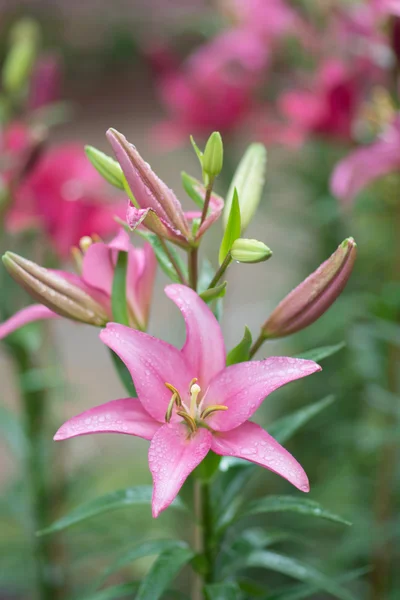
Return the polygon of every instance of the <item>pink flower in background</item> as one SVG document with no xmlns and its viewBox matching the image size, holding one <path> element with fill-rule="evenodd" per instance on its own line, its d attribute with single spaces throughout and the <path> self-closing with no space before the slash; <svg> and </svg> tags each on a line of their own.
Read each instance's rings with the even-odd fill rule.
<svg viewBox="0 0 400 600">
<path fill-rule="evenodd" d="M 295 33 L 298 36 L 303 24 L 297 12 L 283 0 L 245 0 L 223 0 L 222 5 L 223 9 L 239 26 L 247 29 L 269 41 L 274 41 L 281 38 L 286 35 Z"/>
<path fill-rule="evenodd" d="M 55 102 L 59 100 L 61 95 L 61 73 L 60 60 L 56 55 L 49 55 L 40 57 L 36 63 L 31 77 L 28 102 L 28 106 L 30 110 L 34 110 Z"/>
<path fill-rule="evenodd" d="M 182 350 L 151 336 L 111 322 L 100 334 L 101 340 L 118 355 L 130 371 L 139 398 L 126 398 L 112 401 L 89 410 L 67 421 L 57 432 L 54 439 L 61 440 L 93 433 L 120 433 L 138 436 L 151 441 L 149 453 L 149 464 L 154 483 L 152 507 L 154 518 L 173 501 L 186 479 L 211 450 L 220 455 L 240 457 L 260 465 L 280 475 L 302 491 L 309 491 L 308 479 L 300 464 L 275 440 L 258 425 L 248 420 L 270 393 L 289 382 L 307 376 L 321 369 L 313 361 L 282 357 L 271 357 L 266 360 L 247 362 L 225 367 L 226 355 L 221 329 L 212 312 L 194 291 L 182 285 L 171 285 L 166 287 L 166 294 L 180 309 L 186 322 L 187 338 Z"/>
<path fill-rule="evenodd" d="M 340 199 L 346 202 L 352 201 L 359 192 L 375 180 L 392 172 L 398 172 L 400 168 L 400 115 L 389 125 L 376 142 L 364 147 L 360 147 L 338 163 L 332 175 L 331 182 L 332 193 Z"/>
<path fill-rule="evenodd" d="M 111 295 L 114 272 L 118 251 L 128 252 L 127 281 L 127 307 L 131 326 L 144 329 L 147 325 L 157 263 L 153 251 L 147 242 L 143 248 L 136 248 L 130 243 L 129 236 L 123 229 L 109 244 L 100 242 L 91 244 L 82 256 L 81 275 L 77 275 L 64 271 L 56 271 L 39 268 L 46 276 L 50 275 L 49 281 L 54 280 L 53 294 L 43 293 L 43 301 L 46 305 L 33 305 L 21 310 L 0 325 L 0 340 L 29 322 L 62 316 L 97 325 L 103 325 L 112 318 L 111 307 Z M 5 265 L 13 276 L 17 268 L 17 276 L 22 269 L 29 274 L 36 273 L 30 269 L 32 262 L 7 252 L 3 260 Z M 74 289 L 73 294 L 69 290 L 70 286 Z M 59 294 L 64 295 L 61 303 Z M 15 277 L 19 282 L 21 277 Z M 30 288 L 25 285 L 29 293 Z"/>
<path fill-rule="evenodd" d="M 123 217 L 126 209 L 125 202 L 113 203 L 107 193 L 107 185 L 88 160 L 82 147 L 75 143 L 65 143 L 45 151 L 16 190 L 15 199 L 7 215 L 6 226 L 11 232 L 25 227 L 27 220 L 34 218 L 45 230 L 52 241 L 55 248 L 62 258 L 68 258 L 72 246 L 77 245 L 82 237 L 96 234 L 103 238 L 115 233 L 118 227 L 113 218 L 114 214 Z"/>
</svg>

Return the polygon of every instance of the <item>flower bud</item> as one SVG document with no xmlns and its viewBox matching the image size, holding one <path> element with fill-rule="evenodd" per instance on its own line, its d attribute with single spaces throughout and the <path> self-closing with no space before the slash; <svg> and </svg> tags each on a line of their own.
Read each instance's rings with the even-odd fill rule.
<svg viewBox="0 0 400 600">
<path fill-rule="evenodd" d="M 353 238 L 345 239 L 335 252 L 315 271 L 281 301 L 263 326 L 262 330 L 266 338 L 273 338 L 282 337 L 299 331 L 310 325 L 320 317 L 333 303 L 343 290 L 351 274 L 357 254 L 357 247 Z"/>
<path fill-rule="evenodd" d="M 73 283 L 73 275 L 70 281 L 60 275 L 56 272 L 42 267 L 31 261 L 11 252 L 6 252 L 2 259 L 7 270 L 14 279 L 34 298 L 58 314 L 67 318 L 93 325 L 104 326 L 109 320 L 104 308 L 80 287 Z"/>
<path fill-rule="evenodd" d="M 37 24 L 30 19 L 26 19 L 17 23 L 11 32 L 11 46 L 7 55 L 3 66 L 2 77 L 3 85 L 5 92 L 13 95 L 18 94 L 22 91 L 27 83 L 30 76 L 36 59 L 39 36 L 39 32 Z"/>
<path fill-rule="evenodd" d="M 272 256 L 272 252 L 264 243 L 257 240 L 251 239 L 237 238 L 233 244 L 230 253 L 233 260 L 245 263 L 256 263 L 268 260 Z"/>
<path fill-rule="evenodd" d="M 262 194 L 265 178 L 267 152 L 263 144 L 259 143 L 254 143 L 248 147 L 237 168 L 227 194 L 223 215 L 223 222 L 224 228 L 226 228 L 235 189 L 238 191 L 241 216 L 242 232 L 246 229 L 253 217 L 258 207 Z"/>
<path fill-rule="evenodd" d="M 210 136 L 207 142 L 202 159 L 203 172 L 212 180 L 221 172 L 223 165 L 223 144 L 221 136 L 219 132 L 213 132 Z"/>
<path fill-rule="evenodd" d="M 85 148 L 86 155 L 93 166 L 99 173 L 102 177 L 112 185 L 120 189 L 124 190 L 124 176 L 121 168 L 118 162 L 104 153 L 91 146 L 87 145 Z"/>
</svg>

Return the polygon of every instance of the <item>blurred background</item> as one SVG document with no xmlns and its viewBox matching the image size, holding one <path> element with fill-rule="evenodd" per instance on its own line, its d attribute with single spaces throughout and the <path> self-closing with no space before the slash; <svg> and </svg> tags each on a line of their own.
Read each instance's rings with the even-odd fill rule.
<svg viewBox="0 0 400 600">
<path fill-rule="evenodd" d="M 240 342 L 245 324 L 255 334 L 277 303 L 336 249 L 341 240 L 353 235 L 359 246 L 359 258 L 348 288 L 326 315 L 306 331 L 263 347 L 258 357 L 277 354 L 296 355 L 313 347 L 345 343 L 345 348 L 325 361 L 323 374 L 274 393 L 257 414 L 257 421 L 268 429 L 268 422 L 333 393 L 335 400 L 287 444 L 309 474 L 312 490 L 309 496 L 353 523 L 351 528 L 288 516 L 254 518 L 255 527 L 291 526 L 294 536 L 281 544 L 327 572 L 349 579 L 358 599 L 395 600 L 400 596 L 398 493 L 399 489 L 398 446 L 399 425 L 400 207 L 399 200 L 400 132 L 397 114 L 400 54 L 400 8 L 397 0 L 318 0 L 113 0 L 68 0 L 0 0 L 0 57 L 5 71 L 15 39 L 33 40 L 34 58 L 23 73 L 4 77 L 0 101 L 2 178 L 6 183 L 26 146 L 17 136 L 28 137 L 38 155 L 17 198 L 42 193 L 35 172 L 52 153 L 68 147 L 78 154 L 86 143 L 112 154 L 104 135 L 110 126 L 124 133 L 188 209 L 191 202 L 182 189 L 180 175 L 183 170 L 199 178 L 199 166 L 188 137 L 191 133 L 201 145 L 215 129 L 224 137 L 225 165 L 216 187 L 221 196 L 227 192 L 236 165 L 250 141 L 264 142 L 268 151 L 267 181 L 260 208 L 246 235 L 264 241 L 275 252 L 271 261 L 261 265 L 233 264 L 228 275 L 228 293 L 221 321 L 228 349 Z M 62 320 L 38 328 L 31 324 L 0 345 L 0 445 L 0 599 L 34 599 L 35 566 L 24 465 L 26 445 L 20 396 L 45 392 L 48 438 L 41 449 L 52 454 L 48 475 L 53 484 L 47 524 L 96 495 L 151 481 L 147 465 L 147 443 L 127 436 L 87 436 L 49 448 L 52 435 L 64 420 L 83 410 L 125 394 L 95 328 Z M 103 571 L 114 555 L 134 540 L 172 536 L 183 527 L 173 510 L 153 522 L 148 509 L 137 508 L 100 516 L 67 531 L 52 541 L 60 598 L 78 598 L 90 580 Z M 68 218 L 63 219 L 55 201 L 52 219 L 44 209 L 26 210 L 17 203 L 1 211 L 0 246 L 46 264 L 74 270 L 60 230 L 76 245 Z M 167 277 L 158 272 L 148 331 L 177 345 L 185 339 L 181 315 L 162 293 Z M 30 302 L 2 268 L 1 272 L 2 320 Z M 290 493 L 288 483 L 261 469 L 251 484 L 250 494 Z M 20 333 L 36 361 L 22 377 L 13 360 Z M 202 259 L 215 261 L 222 233 L 221 223 L 215 224 L 202 247 Z M 247 596 L 267 598 L 266 591 L 284 583 L 279 574 L 257 574 L 262 593 Z M 109 580 L 124 581 L 145 572 L 152 559 L 146 557 Z M 63 161 L 62 183 L 51 193 L 68 202 L 69 160 Z M 102 190 L 80 192 L 119 203 L 124 200 L 107 183 Z M 316 591 L 300 597 L 323 599 L 329 597 Z"/>
</svg>

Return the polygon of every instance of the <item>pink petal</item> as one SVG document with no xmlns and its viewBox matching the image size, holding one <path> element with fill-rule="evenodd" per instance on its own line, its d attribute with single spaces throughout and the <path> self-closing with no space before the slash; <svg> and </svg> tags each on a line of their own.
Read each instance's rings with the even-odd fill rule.
<svg viewBox="0 0 400 600">
<path fill-rule="evenodd" d="M 322 369 L 314 361 L 285 357 L 271 357 L 261 361 L 244 362 L 230 366 L 217 375 L 211 382 L 204 400 L 204 405 L 227 405 L 229 410 L 216 412 L 207 419 L 207 423 L 214 429 L 218 431 L 227 431 L 237 427 L 249 419 L 258 408 L 266 397 L 275 390 L 292 381 L 302 378 Z"/>
<path fill-rule="evenodd" d="M 208 214 L 203 223 L 199 229 L 196 235 L 196 239 L 199 239 L 211 226 L 221 215 L 224 207 L 224 200 L 220 197 L 215 194 L 213 194 L 210 201 Z"/>
<path fill-rule="evenodd" d="M 149 243 L 145 243 L 144 248 L 136 248 L 130 247 L 128 258 L 127 285 L 127 293 L 128 301 L 132 308 L 138 320 L 145 330 L 148 320 L 155 277 L 157 269 L 157 261 L 154 253 Z"/>
<path fill-rule="evenodd" d="M 196 433 L 190 436 L 186 425 L 179 423 L 163 425 L 153 437 L 149 451 L 149 465 L 153 478 L 154 485 L 152 503 L 152 511 L 155 518 L 174 500 L 186 479 L 205 457 L 211 447 L 212 437 L 211 433 L 203 428 L 198 429 Z"/>
<path fill-rule="evenodd" d="M 199 378 L 199 385 L 205 390 L 212 378 L 225 367 L 226 355 L 223 337 L 219 323 L 206 303 L 192 289 L 183 285 L 176 284 L 165 287 L 165 293 L 180 309 L 185 320 L 186 328 L 186 341 L 181 351 L 192 368 L 195 377 Z"/>
<path fill-rule="evenodd" d="M 60 316 L 43 305 L 38 304 L 29 306 L 19 311 L 7 320 L 0 324 L 0 339 L 3 339 L 16 330 L 25 325 L 34 321 L 57 318 L 61 318 Z"/>
<path fill-rule="evenodd" d="M 239 427 L 228 432 L 215 434 L 212 440 L 212 450 L 216 453 L 225 456 L 232 456 L 248 460 L 266 468 L 286 479 L 297 488 L 304 492 L 309 492 L 309 484 L 307 476 L 304 470 L 294 457 L 271 436 L 257 424 L 250 422 L 245 422 Z"/>
<path fill-rule="evenodd" d="M 143 224 L 147 228 L 158 236 L 169 240 L 183 247 L 187 248 L 187 238 L 183 235 L 169 223 L 162 218 L 151 208 L 142 209 L 138 209 L 131 205 L 129 205 L 127 213 L 127 221 L 129 225 L 133 230 Z"/>
<path fill-rule="evenodd" d="M 82 266 L 82 278 L 86 284 L 99 290 L 106 294 L 109 298 L 111 295 L 112 285 L 114 274 L 114 266 L 112 260 L 112 254 L 110 249 L 106 243 L 95 243 L 89 247 L 84 256 Z"/>
<path fill-rule="evenodd" d="M 126 398 L 112 401 L 106 403 L 88 410 L 72 418 L 63 424 L 54 436 L 54 440 L 58 441 L 89 434 L 100 433 L 118 433 L 132 435 L 151 440 L 155 433 L 160 428 L 160 424 L 151 417 L 145 410 L 137 398 Z"/>
<path fill-rule="evenodd" d="M 178 349 L 163 341 L 144 333 L 119 324 L 109 323 L 106 328 L 101 331 L 100 336 L 101 340 L 119 356 L 129 370 L 135 385 L 139 399 L 146 411 L 158 421 L 163 422 L 168 405 L 172 395 L 170 390 L 165 386 L 166 382 L 171 384 L 179 390 L 183 399 L 187 396 L 190 382 L 195 375 L 182 354 Z"/>
</svg>

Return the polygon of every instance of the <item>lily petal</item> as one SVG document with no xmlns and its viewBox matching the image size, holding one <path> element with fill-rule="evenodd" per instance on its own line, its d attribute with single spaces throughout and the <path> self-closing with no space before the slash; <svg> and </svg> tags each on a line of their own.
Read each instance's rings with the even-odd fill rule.
<svg viewBox="0 0 400 600">
<path fill-rule="evenodd" d="M 294 457 L 271 436 L 257 424 L 250 422 L 245 422 L 240 426 L 228 432 L 214 434 L 211 449 L 217 454 L 225 456 L 232 456 L 248 460 L 264 467 L 284 478 L 301 491 L 305 492 L 309 492 L 309 484 L 307 476 L 304 470 Z"/>
<path fill-rule="evenodd" d="M 209 307 L 193 290 L 186 286 L 177 284 L 165 287 L 165 293 L 178 307 L 182 313 L 186 326 L 186 341 L 181 352 L 193 369 L 194 377 L 198 377 L 200 386 L 205 390 L 212 378 L 225 368 L 226 354 L 223 336 L 218 322 Z"/>
<path fill-rule="evenodd" d="M 200 227 L 196 235 L 196 240 L 200 239 L 202 236 L 221 215 L 224 207 L 224 201 L 221 197 L 216 194 L 212 194 L 210 201 L 208 214 L 205 219 L 203 223 Z"/>
<path fill-rule="evenodd" d="M 154 483 L 152 503 L 152 513 L 155 518 L 174 500 L 186 479 L 190 474 L 206 456 L 211 446 L 212 434 L 207 430 L 203 428 L 198 429 L 195 434 L 189 436 L 188 428 L 181 423 L 163 425 L 153 437 L 149 451 L 149 464 Z"/>
<path fill-rule="evenodd" d="M 207 423 L 214 429 L 218 431 L 227 431 L 237 427 L 249 419 L 258 408 L 266 397 L 275 390 L 292 381 L 302 378 L 322 369 L 314 361 L 285 357 L 270 357 L 265 360 L 246 362 L 230 366 L 215 376 L 211 382 L 204 400 L 204 406 L 211 405 L 223 405 L 229 408 L 223 413 L 219 411 L 214 413 L 207 419 Z"/>
<path fill-rule="evenodd" d="M 155 433 L 160 428 L 160 424 L 151 417 L 145 410 L 137 398 L 125 398 L 111 401 L 86 411 L 74 417 L 67 421 L 62 425 L 54 436 L 54 440 L 58 441 L 89 434 L 102 433 L 118 433 L 132 435 L 151 440 Z"/>
<path fill-rule="evenodd" d="M 82 264 L 82 278 L 86 284 L 104 293 L 109 297 L 111 296 L 112 285 L 114 274 L 114 266 L 112 260 L 112 254 L 108 245 L 102 242 L 98 242 L 91 245 L 87 250 L 84 256 Z"/>
<path fill-rule="evenodd" d="M 166 413 L 171 396 L 171 392 L 164 384 L 169 383 L 179 390 L 182 394 L 187 391 L 191 380 L 194 376 L 192 370 L 179 350 L 170 344 L 144 333 L 116 323 L 111 323 L 99 333 L 101 340 L 117 354 L 128 368 L 134 382 L 140 401 L 147 412 L 159 422 L 164 422 Z"/>
<path fill-rule="evenodd" d="M 7 320 L 0 324 L 0 340 L 6 337 L 11 333 L 27 324 L 36 321 L 57 318 L 61 318 L 60 316 L 45 306 L 39 304 L 35 304 L 27 307 L 19 311 Z"/>
</svg>

